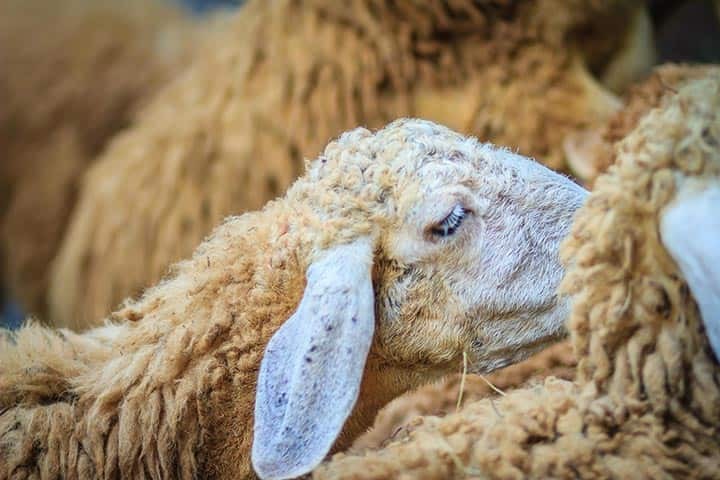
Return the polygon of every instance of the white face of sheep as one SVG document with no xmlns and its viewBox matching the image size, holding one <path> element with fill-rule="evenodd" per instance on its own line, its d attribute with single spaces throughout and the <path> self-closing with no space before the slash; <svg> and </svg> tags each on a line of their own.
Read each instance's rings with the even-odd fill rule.
<svg viewBox="0 0 720 480">
<path fill-rule="evenodd" d="M 563 273 L 558 256 L 559 244 L 569 231 L 574 214 L 588 193 L 568 179 L 527 158 L 487 146 L 480 146 L 476 152 L 453 151 L 454 162 L 431 163 L 423 168 L 421 183 L 412 186 L 419 194 L 399 196 L 399 228 L 387 234 L 382 250 L 384 258 L 376 262 L 376 298 L 378 317 L 376 339 L 381 352 L 397 362 L 409 365 L 451 365 L 454 370 L 464 351 L 467 355 L 471 372 L 485 373 L 518 361 L 559 339 L 564 333 L 567 303 L 556 296 L 555 291 Z M 457 157 L 474 154 L 484 158 L 479 167 L 472 162 L 458 161 Z M 476 167 L 472 175 L 467 172 L 468 164 Z"/>
<path fill-rule="evenodd" d="M 587 193 L 571 181 L 526 158 L 487 146 L 425 121 L 407 120 L 394 123 L 373 135 L 365 130 L 353 131 L 329 146 L 322 162 L 316 162 L 307 175 L 316 191 L 326 187 L 334 191 L 392 184 L 391 201 L 377 200 L 388 212 L 373 233 L 317 253 L 308 270 L 305 292 L 296 312 L 277 331 L 266 348 L 258 378 L 252 460 L 255 470 L 263 478 L 290 478 L 309 472 L 327 455 L 356 403 L 368 354 L 372 351 L 387 364 L 414 370 L 455 371 L 466 352 L 473 372 L 487 372 L 523 358 L 562 336 L 568 306 L 554 294 L 563 273 L 558 258 L 559 242 L 568 232 L 574 215 Z"/>
</svg>

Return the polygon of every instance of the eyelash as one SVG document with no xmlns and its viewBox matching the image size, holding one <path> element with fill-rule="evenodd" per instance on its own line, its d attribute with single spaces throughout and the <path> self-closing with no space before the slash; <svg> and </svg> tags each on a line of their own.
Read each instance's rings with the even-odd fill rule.
<svg viewBox="0 0 720 480">
<path fill-rule="evenodd" d="M 467 214 L 466 210 L 460 205 L 456 205 L 450 214 L 437 225 L 431 229 L 432 234 L 442 237 L 446 237 L 452 235 L 459 228 Z"/>
</svg>

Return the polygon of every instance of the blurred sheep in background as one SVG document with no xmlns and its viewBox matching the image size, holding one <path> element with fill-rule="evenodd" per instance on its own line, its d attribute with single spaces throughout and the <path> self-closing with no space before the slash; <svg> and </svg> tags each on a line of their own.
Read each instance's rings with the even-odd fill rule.
<svg viewBox="0 0 720 480">
<path fill-rule="evenodd" d="M 85 176 L 76 210 L 52 268 L 48 319 L 55 325 L 81 329 L 97 324 L 114 306 L 160 279 L 172 262 L 185 257 L 223 216 L 256 208 L 282 193 L 302 170 L 304 158 L 315 156 L 330 137 L 358 125 L 377 127 L 400 116 L 412 115 L 430 119 L 534 156 L 552 168 L 566 168 L 561 142 L 567 133 L 602 123 L 620 107 L 620 101 L 595 80 L 589 68 L 600 71 L 621 56 L 622 69 L 640 71 L 649 66 L 653 53 L 634 45 L 651 41 L 633 33 L 638 19 L 645 17 L 642 2 L 575 0 L 449 2 L 434 0 L 423 2 L 358 1 L 347 3 L 319 0 L 311 2 L 247 2 L 222 28 L 197 56 L 192 66 L 158 94 L 128 130 L 117 136 Z M 620 55 L 629 49 L 645 54 Z"/>
<path fill-rule="evenodd" d="M 0 177 L 2 196 L 0 200 L 0 243 L 5 249 L 5 280 L 10 293 L 30 313 L 44 316 L 49 265 L 56 253 L 75 202 L 81 176 L 114 134 L 129 125 L 134 115 L 151 94 L 183 68 L 198 40 L 197 27 L 178 6 L 159 0 L 133 0 L 120 2 L 116 0 L 3 0 L 0 4 L 0 112 Z"/>
</svg>

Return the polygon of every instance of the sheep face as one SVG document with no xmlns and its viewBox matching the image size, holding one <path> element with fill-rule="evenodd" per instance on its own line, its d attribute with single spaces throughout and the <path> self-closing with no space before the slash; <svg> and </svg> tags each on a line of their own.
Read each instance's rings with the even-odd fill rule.
<svg viewBox="0 0 720 480">
<path fill-rule="evenodd" d="M 410 377 L 427 380 L 430 375 L 454 370 L 465 352 L 469 354 L 473 371 L 488 371 L 519 360 L 562 335 L 566 306 L 554 293 L 562 274 L 558 256 L 559 244 L 587 193 L 567 179 L 525 158 L 480 143 L 432 123 L 418 120 L 400 120 L 374 134 L 364 129 L 353 130 L 332 143 L 288 193 L 286 198 L 311 230 L 305 292 L 295 312 L 272 337 L 263 355 L 257 387 L 252 465 L 262 478 L 290 478 L 308 472 L 327 455 L 354 408 L 360 417 L 378 409 L 382 402 L 371 397 L 410 388 Z"/>
<path fill-rule="evenodd" d="M 568 303 L 554 294 L 563 272 L 558 257 L 559 244 L 569 230 L 574 212 L 580 207 L 587 193 L 571 181 L 524 157 L 473 142 L 434 142 L 432 151 L 436 159 L 421 166 L 414 180 L 398 184 L 396 217 L 382 239 L 374 270 L 377 318 L 376 344 L 378 352 L 393 362 L 408 365 L 457 365 L 464 352 L 468 355 L 470 370 L 477 372 L 488 372 L 522 359 L 563 336 Z"/>
</svg>

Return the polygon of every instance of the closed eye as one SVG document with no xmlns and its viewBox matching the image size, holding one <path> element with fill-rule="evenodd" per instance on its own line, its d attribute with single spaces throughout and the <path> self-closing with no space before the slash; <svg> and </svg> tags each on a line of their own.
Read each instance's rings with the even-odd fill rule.
<svg viewBox="0 0 720 480">
<path fill-rule="evenodd" d="M 467 215 L 465 208 L 458 204 L 453 209 L 450 214 L 439 223 L 432 227 L 430 231 L 434 235 L 442 237 L 447 237 L 455 233 Z"/>
</svg>

